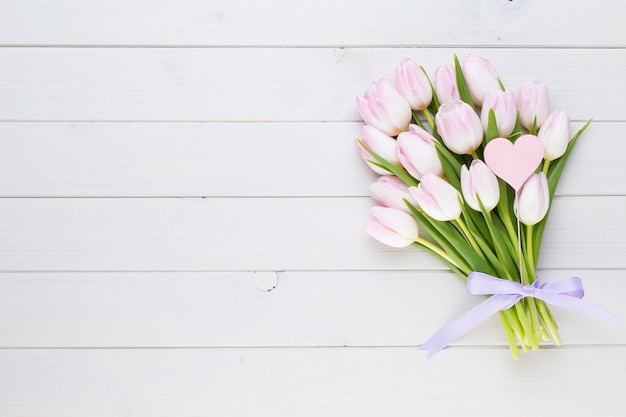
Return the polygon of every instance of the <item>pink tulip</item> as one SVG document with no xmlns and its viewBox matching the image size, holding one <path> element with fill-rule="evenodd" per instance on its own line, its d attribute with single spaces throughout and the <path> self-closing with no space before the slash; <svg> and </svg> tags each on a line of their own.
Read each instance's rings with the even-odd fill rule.
<svg viewBox="0 0 626 417">
<path fill-rule="evenodd" d="M 415 201 L 408 191 L 408 186 L 398 178 L 394 176 L 381 176 L 377 181 L 370 186 L 370 191 L 373 198 L 380 204 L 386 207 L 394 208 L 408 212 L 410 211 L 404 200 L 406 199 L 411 205 L 415 206 L 416 202 Z"/>
<path fill-rule="evenodd" d="M 367 233 L 382 243 L 392 247 L 405 247 L 410 245 L 418 239 L 418 227 L 416 222 L 412 216 L 405 212 L 394 208 L 382 207 L 378 206 L 372 208 L 370 212 L 372 220 L 366 223 L 365 229 Z"/>
<path fill-rule="evenodd" d="M 375 172 L 381 175 L 390 175 L 390 172 L 370 162 L 371 161 L 376 161 L 374 157 L 359 143 L 359 139 L 370 149 L 384 159 L 400 168 L 400 162 L 397 155 L 397 144 L 396 140 L 390 137 L 373 127 L 368 125 L 363 125 L 361 133 L 361 137 L 355 141 L 359 152 L 370 168 Z"/>
<path fill-rule="evenodd" d="M 516 97 L 512 91 L 491 90 L 486 94 L 483 102 L 483 106 L 481 110 L 481 120 L 485 132 L 487 132 L 489 111 L 491 108 L 494 112 L 499 137 L 508 137 L 514 130 L 517 117 Z"/>
<path fill-rule="evenodd" d="M 400 66 L 396 68 L 395 76 L 396 88 L 408 103 L 413 110 L 423 110 L 428 107 L 432 99 L 432 89 L 428 78 L 419 65 L 407 57 L 401 62 Z"/>
<path fill-rule="evenodd" d="M 460 175 L 462 192 L 466 203 L 473 209 L 477 211 L 481 211 L 478 198 L 487 212 L 488 212 L 497 206 L 500 196 L 498 180 L 494 173 L 490 170 L 484 162 L 480 160 L 473 160 L 469 169 L 463 164 Z"/>
<path fill-rule="evenodd" d="M 441 136 L 445 144 L 449 149 L 458 154 L 471 154 L 479 147 L 483 139 L 483 130 L 480 118 L 468 104 L 461 101 L 456 101 L 441 106 L 438 111 L 435 118 L 438 132 Z"/>
<path fill-rule="evenodd" d="M 432 173 L 439 176 L 443 176 L 443 168 L 435 147 L 434 142 L 436 139 L 425 130 L 416 125 L 409 125 L 409 132 L 404 132 L 399 135 L 397 139 L 397 151 L 400 162 L 409 173 L 415 178 L 419 180 L 427 173 Z"/>
<path fill-rule="evenodd" d="M 409 191 L 421 209 L 429 216 L 436 220 L 443 221 L 455 220 L 460 217 L 462 211 L 461 204 L 461 195 L 453 186 L 443 179 L 433 174 L 427 174 L 423 176 L 418 187 L 409 187 Z"/>
<path fill-rule="evenodd" d="M 534 225 L 541 221 L 547 213 L 550 204 L 549 197 L 549 188 L 546 175 L 542 172 L 531 175 L 518 192 L 514 204 L 514 208 L 517 216 L 522 223 L 526 225 Z"/>
<path fill-rule="evenodd" d="M 461 60 L 462 71 L 474 103 L 481 106 L 487 93 L 492 90 L 501 90 L 498 78 L 498 74 L 488 61 L 482 57 L 470 54 Z"/>
<path fill-rule="evenodd" d="M 563 111 L 554 111 L 549 114 L 538 133 L 538 137 L 544 145 L 544 158 L 549 161 L 550 161 L 560 158 L 565 152 L 571 137 L 570 126 L 570 120 L 567 114 Z"/>
<path fill-rule="evenodd" d="M 387 79 L 383 77 L 371 85 L 365 93 L 363 98 L 357 97 L 357 106 L 364 121 L 368 124 L 378 129 L 389 136 L 395 136 L 401 132 L 406 130 L 412 118 L 412 112 L 407 102 Z"/>
<path fill-rule="evenodd" d="M 455 68 L 451 65 L 445 65 L 436 69 L 434 87 L 438 99 L 441 104 L 445 104 L 460 100 L 460 97 L 457 85 Z"/>
<path fill-rule="evenodd" d="M 521 125 L 530 131 L 536 117 L 536 127 L 540 128 L 549 114 L 549 97 L 547 84 L 542 82 L 535 81 L 533 82 L 524 82 L 519 86 L 517 98 L 517 102 L 520 120 Z"/>
</svg>

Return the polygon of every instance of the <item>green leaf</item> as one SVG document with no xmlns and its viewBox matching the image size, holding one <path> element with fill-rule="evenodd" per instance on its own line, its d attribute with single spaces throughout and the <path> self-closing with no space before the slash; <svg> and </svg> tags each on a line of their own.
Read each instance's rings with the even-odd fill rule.
<svg viewBox="0 0 626 417">
<path fill-rule="evenodd" d="M 460 176 L 461 164 L 457 158 L 440 142 L 434 140 L 434 144 L 443 166 L 445 175 L 448 180 L 456 189 L 460 191 Z"/>
<path fill-rule="evenodd" d="M 468 104 L 475 110 L 475 106 L 473 101 L 468 87 L 458 58 L 455 53 L 454 58 L 456 77 L 458 92 L 459 90 L 460 99 Z"/>
<path fill-rule="evenodd" d="M 438 254 L 438 253 L 434 251 L 429 247 L 418 242 L 414 242 L 413 245 L 421 249 L 426 251 L 437 258 L 454 272 L 462 278 L 466 280 L 468 275 L 465 273 L 455 265 L 451 263 L 446 259 Z"/>
<path fill-rule="evenodd" d="M 512 278 L 518 275 L 518 267 L 515 262 L 515 259 L 511 257 L 511 253 L 508 249 L 506 241 L 508 240 L 508 236 L 502 225 L 501 227 L 497 227 L 492 218 L 486 211 L 480 201 L 481 211 L 489 229 L 500 263 L 504 272 L 502 278 Z"/>
<path fill-rule="evenodd" d="M 448 222 L 437 222 L 419 211 L 409 203 L 405 201 L 408 207 L 411 212 L 428 234 L 442 249 L 447 255 L 457 263 L 465 275 L 474 270 L 472 268 L 462 255 L 461 251 L 465 246 L 465 251 L 472 249 L 454 227 Z M 448 229 L 444 233 L 443 229 Z"/>
<path fill-rule="evenodd" d="M 488 125 L 486 137 L 486 143 L 487 143 L 493 139 L 499 137 L 499 133 L 497 127 L 495 114 L 493 109 L 489 109 L 488 120 Z"/>
<path fill-rule="evenodd" d="M 485 256 L 492 273 L 499 273 L 498 267 L 499 263 L 492 246 L 488 243 L 489 237 L 485 239 L 479 229 L 479 227 L 472 217 L 471 212 L 478 214 L 464 205 L 461 205 L 462 211 L 465 222 L 474 239 Z M 478 218 L 480 223 L 484 224 L 484 220 L 479 216 Z M 488 271 L 482 271 L 488 273 Z"/>
<path fill-rule="evenodd" d="M 429 104 L 429 109 L 431 109 L 431 114 L 436 114 L 440 106 L 440 103 L 437 96 L 434 86 L 429 77 L 426 71 L 423 67 L 424 66 L 420 66 L 420 67 L 422 71 L 426 76 L 429 82 L 432 92 L 432 100 L 430 106 Z"/>
<path fill-rule="evenodd" d="M 423 129 L 426 130 L 421 120 L 420 120 L 415 112 L 412 112 L 412 119 L 414 123 Z"/>
</svg>

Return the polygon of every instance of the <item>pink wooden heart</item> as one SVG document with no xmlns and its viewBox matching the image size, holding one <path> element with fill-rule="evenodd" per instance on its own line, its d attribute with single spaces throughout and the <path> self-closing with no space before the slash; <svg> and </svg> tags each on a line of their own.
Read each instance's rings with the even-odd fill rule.
<svg viewBox="0 0 626 417">
<path fill-rule="evenodd" d="M 544 150 L 541 142 L 535 135 L 523 135 L 513 143 L 507 139 L 501 138 L 497 138 L 490 141 L 486 146 L 484 152 L 484 160 L 488 167 L 499 177 L 509 184 L 517 191 L 538 167 L 542 160 L 544 155 Z"/>
</svg>

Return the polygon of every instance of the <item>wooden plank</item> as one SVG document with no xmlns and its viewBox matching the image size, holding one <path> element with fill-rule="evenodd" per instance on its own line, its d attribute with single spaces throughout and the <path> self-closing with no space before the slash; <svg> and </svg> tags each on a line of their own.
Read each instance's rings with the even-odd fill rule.
<svg viewBox="0 0 626 417">
<path fill-rule="evenodd" d="M 518 417 L 542 414 L 558 417 L 579 417 L 592 415 L 621 416 L 626 404 L 623 394 L 625 390 L 626 348 L 606 348 L 552 349 L 535 352 L 519 361 L 512 361 L 505 349 L 453 349 L 426 363 L 425 353 L 411 348 L 325 349 L 218 349 L 0 350 L 0 414 L 8 417 L 27 416 L 55 417 L 137 415 L 190 417 L 199 415 L 228 416 L 268 415 L 277 416 L 412 416 L 419 415 L 438 416 L 469 415 Z"/>
<path fill-rule="evenodd" d="M 432 73 L 437 66 L 451 62 L 455 52 L 462 56 L 471 52 L 490 58 L 508 88 L 514 88 L 523 80 L 541 79 L 549 84 L 553 107 L 567 111 L 574 120 L 624 120 L 624 114 L 613 98 L 626 96 L 626 73 L 621 70 L 626 63 L 626 51 L 622 49 L 462 49 L 392 48 L 382 49 L 360 48 L 348 49 L 314 48 L 147 48 L 0 48 L 0 91 L 4 92 L 0 105 L 1 120 L 10 121 L 355 121 L 359 119 L 354 99 L 380 76 L 392 76 L 394 69 L 404 57 L 413 57 Z"/>
<path fill-rule="evenodd" d="M 253 272 L 178 273 L 0 273 L 0 348 L 230 347 L 323 346 L 418 346 L 446 325 L 485 299 L 465 293 L 465 284 L 451 273 L 430 271 L 348 271 L 290 272 L 259 271 Z M 587 300 L 608 309 L 619 317 L 626 318 L 626 307 L 621 296 L 624 291 L 623 270 L 595 270 L 577 271 L 551 270 L 538 273 L 543 281 L 572 276 L 582 276 Z M 553 307 L 565 346 L 626 344 L 626 326 L 615 328 L 579 312 Z M 499 318 L 495 316 L 455 342 L 454 346 L 506 346 L 506 338 Z"/>
<path fill-rule="evenodd" d="M 360 123 L 59 123 L 0 123 L 0 197 L 148 197 L 199 196 L 220 197 L 342 196 L 367 196 L 369 184 L 375 181 L 377 176 L 368 169 L 355 150 L 354 139 L 360 135 Z M 626 142 L 620 140 L 626 124 L 596 122 L 586 131 L 572 155 L 557 191 L 559 195 L 605 195 L 626 194 L 621 155 L 626 154 Z M 574 123 L 576 129 L 582 124 Z"/>
<path fill-rule="evenodd" d="M 362 0 L 356 8 L 353 4 L 325 0 L 304 4 L 280 0 L 257 2 L 252 0 L 216 1 L 186 0 L 183 5 L 174 0 L 149 0 L 93 2 L 74 0 L 55 1 L 53 5 L 43 0 L 24 0 L 5 4 L 0 18 L 0 45 L 191 45 L 195 46 L 300 45 L 314 46 L 381 45 L 412 45 L 559 46 L 623 46 L 626 36 L 620 18 L 626 14 L 624 2 L 614 1 L 603 2 L 601 7 L 590 7 L 589 2 L 575 1 L 528 2 L 495 0 L 487 1 L 445 1 L 425 4 L 404 0 L 387 3 Z"/>
<path fill-rule="evenodd" d="M 0 199 L 0 265 L 2 271 L 184 271 L 317 270 L 442 269 L 442 265 L 427 254 L 413 248 L 397 249 L 384 246 L 368 236 L 363 229 L 372 203 L 369 198 L 309 198 L 119 199 L 19 199 Z M 540 267 L 550 269 L 625 268 L 626 260 L 621 255 L 626 249 L 626 196 L 562 197 L 556 199 L 544 239 Z"/>
</svg>

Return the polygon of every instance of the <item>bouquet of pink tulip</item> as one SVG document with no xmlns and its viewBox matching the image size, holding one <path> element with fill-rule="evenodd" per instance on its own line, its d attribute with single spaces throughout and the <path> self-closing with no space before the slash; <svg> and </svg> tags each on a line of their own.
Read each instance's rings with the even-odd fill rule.
<svg viewBox="0 0 626 417">
<path fill-rule="evenodd" d="M 542 236 L 553 196 L 566 161 L 577 139 L 591 121 L 571 137 L 569 116 L 563 111 L 550 111 L 547 85 L 541 82 L 525 82 L 520 85 L 517 94 L 505 89 L 496 72 L 487 60 L 470 54 L 460 61 L 454 56 L 454 65 L 438 67 L 432 84 L 424 68 L 406 58 L 395 71 L 395 86 L 385 78 L 378 79 L 356 102 L 365 123 L 356 146 L 368 165 L 381 176 L 371 187 L 371 195 L 381 206 L 373 207 L 365 230 L 374 238 L 392 247 L 416 246 L 434 255 L 461 277 L 468 280 L 468 292 L 490 296 L 486 301 L 447 327 L 420 347 L 434 354 L 493 314 L 499 312 L 513 357 L 519 357 L 518 343 L 524 351 L 538 348 L 540 342 L 552 339 L 557 344 L 561 343 L 555 322 L 546 303 L 582 310 L 612 322 L 616 319 L 600 308 L 582 301 L 583 292 L 579 277 L 541 284 L 537 282 L 536 268 Z M 419 235 L 418 224 L 427 232 L 428 239 Z"/>
</svg>

